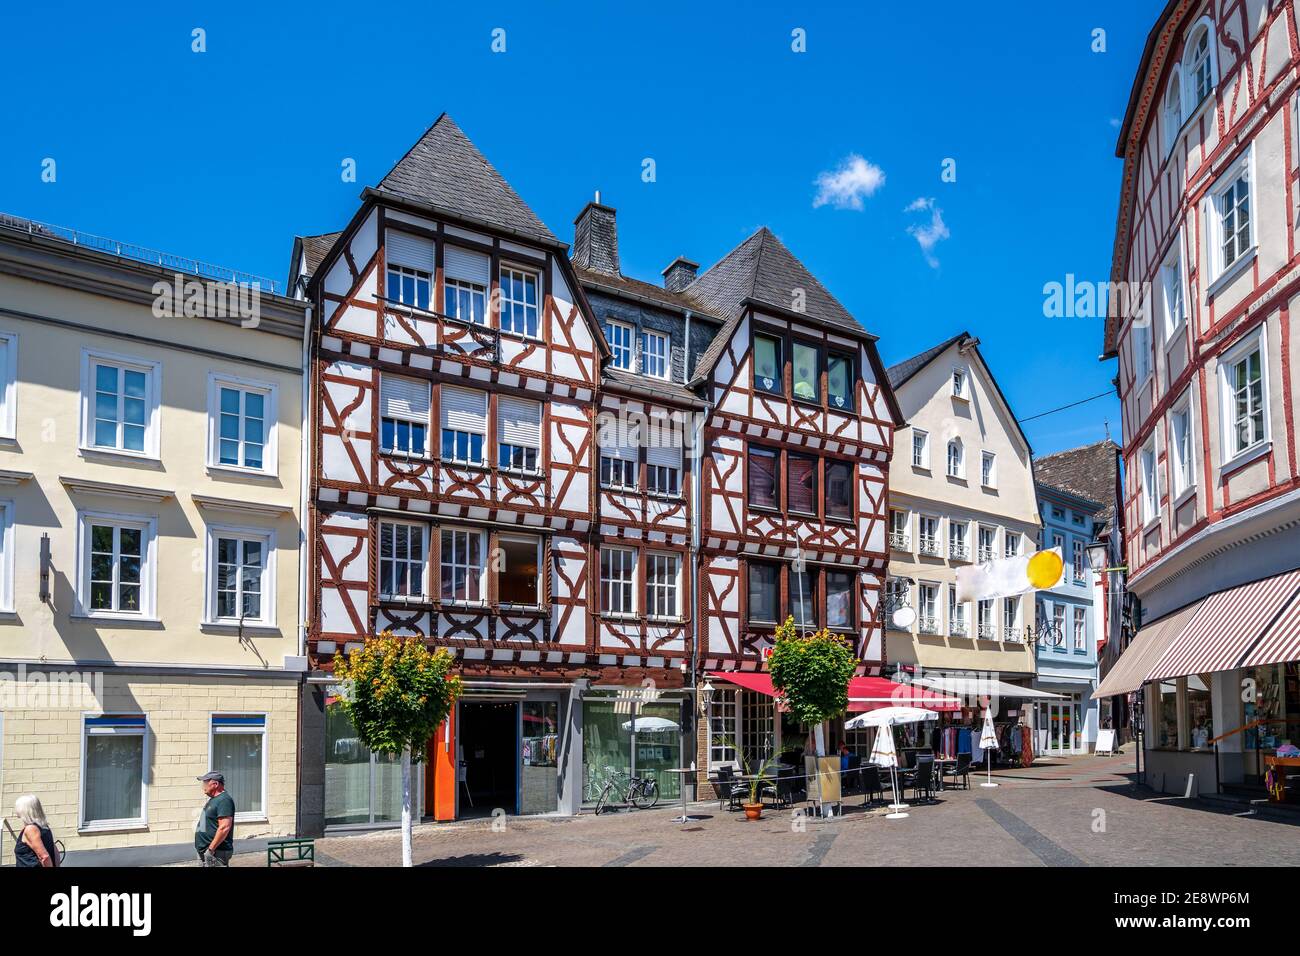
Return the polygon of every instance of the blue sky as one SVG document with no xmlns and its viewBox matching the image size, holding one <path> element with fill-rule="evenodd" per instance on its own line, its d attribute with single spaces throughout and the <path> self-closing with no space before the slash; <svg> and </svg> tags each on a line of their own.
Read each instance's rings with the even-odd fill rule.
<svg viewBox="0 0 1300 956">
<path fill-rule="evenodd" d="M 284 280 L 293 234 L 333 231 L 353 214 L 362 185 L 376 183 L 440 112 L 448 111 L 556 234 L 571 242 L 573 218 L 597 188 L 618 211 L 623 272 L 650 281 L 679 253 L 709 266 L 760 225 L 767 224 L 879 339 L 884 361 L 894 363 L 964 329 L 974 335 L 1020 418 L 1108 390 L 1115 363 L 1100 363 L 1101 320 L 1043 318 L 1044 283 L 1107 279 L 1121 166 L 1113 147 L 1144 39 L 1163 4 L 1160 0 L 992 4 L 758 3 L 734 5 L 547 3 L 322 3 L 271 10 L 269 4 L 12 4 L 0 14 L 0 210 Z M 1117 401 L 1109 397 L 1024 425 L 1037 454 L 1050 453 L 1119 432 Z M 836 202 L 815 206 L 819 177 L 856 157 Z M 357 160 L 357 183 L 340 180 L 343 159 Z M 206 30 L 206 53 L 191 51 L 194 28 Z M 57 161 L 55 183 L 40 180 L 46 157 Z M 955 160 L 956 182 L 941 181 L 944 159 Z M 505 53 L 490 49 L 496 28 L 505 30 Z M 796 28 L 806 35 L 806 53 L 791 50 Z M 1105 52 L 1092 52 L 1096 29 L 1105 30 Z M 641 179 L 646 158 L 654 159 L 655 182 Z"/>
</svg>

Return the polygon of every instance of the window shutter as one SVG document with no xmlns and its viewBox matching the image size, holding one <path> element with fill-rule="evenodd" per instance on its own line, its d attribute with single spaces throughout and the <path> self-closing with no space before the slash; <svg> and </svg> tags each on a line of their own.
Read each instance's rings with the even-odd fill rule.
<svg viewBox="0 0 1300 956">
<path fill-rule="evenodd" d="M 381 416 L 428 423 L 431 404 L 430 397 L 430 383 L 417 380 L 382 374 L 380 385 L 380 398 Z"/>
<path fill-rule="evenodd" d="M 680 469 L 682 465 L 682 448 L 678 445 L 649 445 L 647 449 L 647 463 L 652 466 L 663 466 Z"/>
<path fill-rule="evenodd" d="M 444 245 L 444 277 L 466 281 L 487 287 L 489 283 L 490 271 L 489 258 L 485 255 L 449 245 Z"/>
<path fill-rule="evenodd" d="M 750 502 L 759 506 L 776 507 L 777 502 L 774 490 L 776 486 L 775 469 L 778 461 L 777 456 L 762 451 L 754 450 L 748 455 L 749 473 L 749 492 Z"/>
<path fill-rule="evenodd" d="M 815 491 L 816 487 L 816 460 L 792 455 L 788 459 L 789 480 L 788 491 L 788 510 L 812 513 L 816 511 Z"/>
<path fill-rule="evenodd" d="M 541 415 L 541 405 L 537 402 L 498 394 L 497 405 L 498 439 L 501 443 L 540 449 Z"/>
<path fill-rule="evenodd" d="M 486 393 L 454 386 L 445 385 L 441 388 L 440 401 L 440 413 L 442 427 L 466 432 L 486 434 Z"/>
<path fill-rule="evenodd" d="M 395 230 L 386 230 L 385 257 L 387 265 L 398 265 L 433 274 L 435 266 L 435 248 L 432 240 Z"/>
</svg>

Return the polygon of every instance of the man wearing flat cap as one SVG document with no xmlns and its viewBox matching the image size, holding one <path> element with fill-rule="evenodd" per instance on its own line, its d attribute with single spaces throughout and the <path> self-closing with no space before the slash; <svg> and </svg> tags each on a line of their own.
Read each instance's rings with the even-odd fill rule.
<svg viewBox="0 0 1300 956">
<path fill-rule="evenodd" d="M 211 771 L 198 778 L 208 799 L 196 822 L 195 847 L 203 867 L 227 867 L 233 854 L 235 804 L 232 798 L 225 790 L 223 773 Z"/>
</svg>

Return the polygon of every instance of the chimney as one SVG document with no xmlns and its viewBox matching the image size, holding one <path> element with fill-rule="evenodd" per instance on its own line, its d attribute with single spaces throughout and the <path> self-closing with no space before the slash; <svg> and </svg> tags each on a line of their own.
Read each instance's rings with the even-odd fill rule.
<svg viewBox="0 0 1300 956">
<path fill-rule="evenodd" d="M 600 203 L 600 194 L 597 190 L 594 200 L 586 205 L 575 221 L 575 233 L 572 260 L 575 266 L 608 275 L 620 275 L 620 268 L 617 239 L 616 210 Z"/>
<path fill-rule="evenodd" d="M 662 273 L 665 289 L 672 292 L 680 292 L 688 286 L 695 280 L 699 264 L 687 259 L 683 256 L 677 256 Z"/>
</svg>

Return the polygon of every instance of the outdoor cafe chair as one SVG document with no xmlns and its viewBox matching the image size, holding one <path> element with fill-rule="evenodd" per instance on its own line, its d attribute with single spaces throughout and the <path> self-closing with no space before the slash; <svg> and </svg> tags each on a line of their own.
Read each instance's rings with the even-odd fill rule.
<svg viewBox="0 0 1300 956">
<path fill-rule="evenodd" d="M 907 784 L 913 791 L 918 799 L 923 792 L 928 800 L 933 799 L 934 785 L 934 762 L 932 757 L 919 756 L 915 767 L 908 775 Z"/>
<path fill-rule="evenodd" d="M 869 795 L 880 794 L 883 801 L 883 789 L 879 766 L 867 764 L 863 766 L 859 772 L 863 797 L 863 806 L 867 804 Z"/>
<path fill-rule="evenodd" d="M 960 781 L 964 789 L 969 789 L 969 777 L 972 766 L 972 757 L 971 753 L 958 753 L 955 765 L 945 771 L 956 781 Z"/>
</svg>

